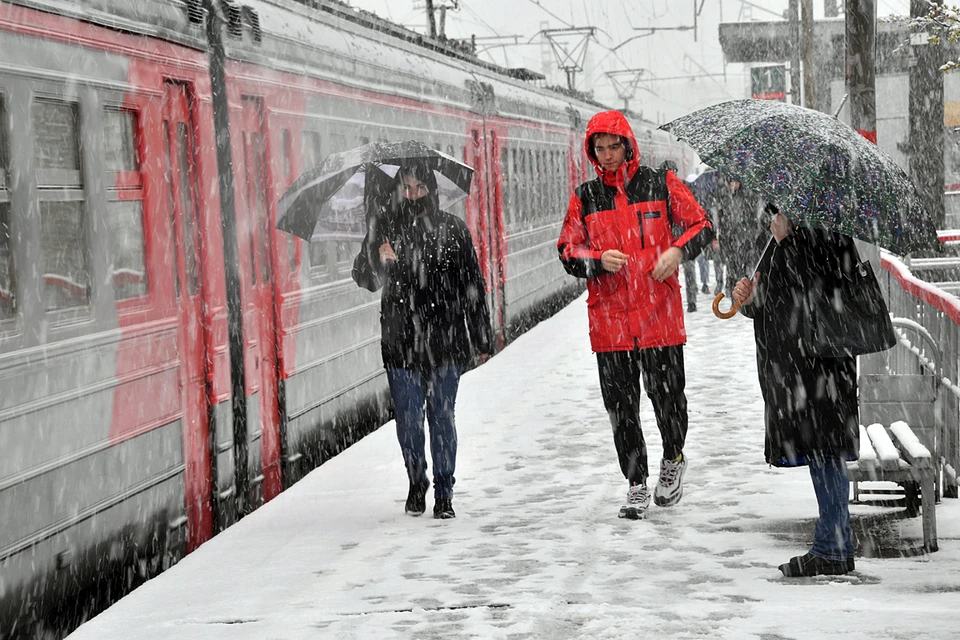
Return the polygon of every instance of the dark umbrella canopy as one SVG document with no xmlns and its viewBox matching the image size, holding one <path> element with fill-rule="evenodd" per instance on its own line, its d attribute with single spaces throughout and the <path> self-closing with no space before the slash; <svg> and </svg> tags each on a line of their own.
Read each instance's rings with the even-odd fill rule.
<svg viewBox="0 0 960 640">
<path fill-rule="evenodd" d="M 406 141 L 395 143 L 372 143 L 328 156 L 321 165 L 302 174 L 287 190 L 279 201 L 277 228 L 309 241 L 332 239 L 361 240 L 366 232 L 366 222 L 373 208 L 385 201 L 395 186 L 396 173 L 402 163 L 417 160 L 433 170 L 437 185 L 439 207 L 445 209 L 464 199 L 469 192 L 473 169 L 459 161 L 418 141 Z"/>
<path fill-rule="evenodd" d="M 902 255 L 918 249 L 931 248 L 937 244 L 936 230 L 923 208 L 915 189 L 907 174 L 888 156 L 850 127 L 828 114 L 775 101 L 745 99 L 726 102 L 702 109 L 660 127 L 689 143 L 698 153 L 702 161 L 764 195 L 797 224 L 819 227 L 856 237 Z"/>
</svg>

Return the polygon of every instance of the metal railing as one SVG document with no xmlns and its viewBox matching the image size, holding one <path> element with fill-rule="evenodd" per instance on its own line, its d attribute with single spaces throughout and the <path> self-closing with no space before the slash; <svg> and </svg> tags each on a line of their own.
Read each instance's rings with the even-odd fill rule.
<svg viewBox="0 0 960 640">
<path fill-rule="evenodd" d="M 891 314 L 896 318 L 911 320 L 927 331 L 936 344 L 932 347 L 922 340 L 911 343 L 908 335 L 900 332 L 900 342 L 905 348 L 895 348 L 885 353 L 861 357 L 861 370 L 892 375 L 929 373 L 940 377 L 942 391 L 938 395 L 936 411 L 942 426 L 934 454 L 943 464 L 943 496 L 958 498 L 957 471 L 960 467 L 960 299 L 951 291 L 960 291 L 960 279 L 935 284 L 921 279 L 912 272 L 910 267 L 919 270 L 941 269 L 960 270 L 960 259 L 913 260 L 909 267 L 894 256 L 882 252 L 881 259 L 882 270 L 877 275 Z"/>
</svg>

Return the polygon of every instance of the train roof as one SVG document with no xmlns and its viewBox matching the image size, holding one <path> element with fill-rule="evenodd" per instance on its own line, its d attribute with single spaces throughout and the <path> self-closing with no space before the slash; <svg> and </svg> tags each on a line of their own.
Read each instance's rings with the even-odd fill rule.
<svg viewBox="0 0 960 640">
<path fill-rule="evenodd" d="M 406 28 L 334 0 L 214 0 L 230 17 L 225 44 L 228 57 L 303 76 L 404 97 L 546 123 L 565 122 L 578 129 L 594 111 L 610 108 L 599 103 L 530 84 L 518 79 L 515 71 L 476 59 L 460 50 L 454 43 L 426 38 Z M 207 49 L 199 0 L 12 0 L 17 4 L 136 34 L 162 39 L 200 50 Z M 656 127 L 640 120 L 632 113 L 630 119 L 640 127 Z"/>
</svg>

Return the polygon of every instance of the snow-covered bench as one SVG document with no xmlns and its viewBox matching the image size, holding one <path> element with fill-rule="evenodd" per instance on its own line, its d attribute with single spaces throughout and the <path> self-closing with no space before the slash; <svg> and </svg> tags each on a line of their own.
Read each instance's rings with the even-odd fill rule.
<svg viewBox="0 0 960 640">
<path fill-rule="evenodd" d="M 860 425 L 860 444 L 859 461 L 848 463 L 848 470 L 854 485 L 854 499 L 857 500 L 857 483 L 864 481 L 890 481 L 903 484 L 909 496 L 909 483 L 917 483 L 920 488 L 922 524 L 924 547 L 928 553 L 938 550 L 935 509 L 936 497 L 935 477 L 936 469 L 930 450 L 922 443 L 905 421 L 895 421 L 887 428 L 877 422 L 865 428 Z"/>
</svg>

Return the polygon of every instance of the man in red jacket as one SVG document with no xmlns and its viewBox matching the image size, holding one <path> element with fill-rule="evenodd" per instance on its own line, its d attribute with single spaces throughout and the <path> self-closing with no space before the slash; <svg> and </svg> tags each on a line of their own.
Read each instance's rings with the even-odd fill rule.
<svg viewBox="0 0 960 640">
<path fill-rule="evenodd" d="M 597 114 L 588 123 L 584 147 L 599 177 L 579 186 L 571 199 L 558 243 L 559 256 L 568 274 L 587 279 L 589 328 L 592 348 L 597 355 L 602 396 L 612 424 L 621 469 L 629 484 L 626 504 L 620 509 L 620 517 L 641 519 L 649 505 L 647 452 L 639 420 L 641 381 L 653 405 L 663 443 L 660 476 L 652 498 L 660 506 L 674 505 L 682 498 L 682 481 L 686 466 L 683 450 L 687 428 L 683 348 L 686 338 L 677 268 L 683 260 L 693 259 L 713 238 L 713 229 L 704 212 L 682 181 L 672 171 L 659 171 L 640 164 L 638 146 L 629 123 L 620 112 L 610 111 Z M 673 236 L 674 224 L 684 230 L 678 239 Z"/>
</svg>

